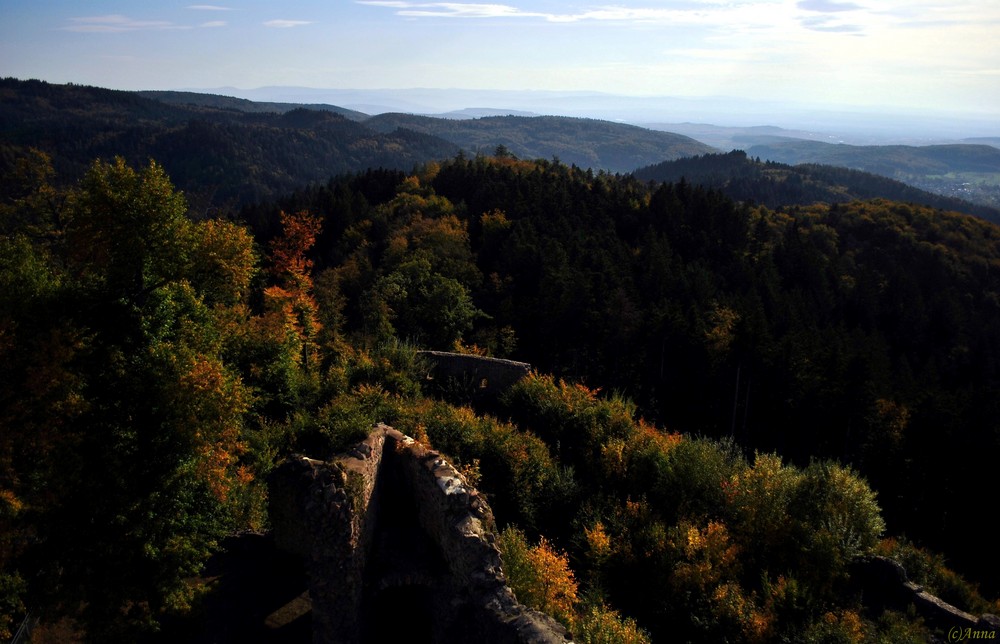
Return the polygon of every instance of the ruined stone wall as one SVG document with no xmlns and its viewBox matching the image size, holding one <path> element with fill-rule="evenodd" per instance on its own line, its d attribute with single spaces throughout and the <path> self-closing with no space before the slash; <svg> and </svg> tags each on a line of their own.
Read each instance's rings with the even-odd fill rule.
<svg viewBox="0 0 1000 644">
<path fill-rule="evenodd" d="M 272 474 L 270 509 L 276 544 L 306 558 L 313 604 L 314 643 L 405 640 L 410 641 L 566 642 L 566 631 L 549 617 L 518 604 L 503 575 L 492 514 L 487 503 L 442 456 L 387 426 L 379 425 L 365 441 L 330 464 L 299 456 L 288 459 Z"/>
<path fill-rule="evenodd" d="M 269 479 L 269 510 L 276 546 L 303 557 L 310 579 L 310 592 L 313 608 L 314 642 L 360 642 L 362 627 L 360 618 L 364 596 L 363 578 L 374 530 L 378 499 L 377 490 L 386 434 L 376 431 L 333 464 L 298 456 L 289 457 Z"/>
<path fill-rule="evenodd" d="M 1000 618 L 989 614 L 977 616 L 965 612 L 929 593 L 921 586 L 908 580 L 906 571 L 900 563 L 887 557 L 875 556 L 856 562 L 852 570 L 852 576 L 864 593 L 865 604 L 877 610 L 888 608 L 903 611 L 912 605 L 918 614 L 931 626 L 950 633 L 949 640 L 955 641 L 963 637 L 955 637 L 953 633 L 994 632 L 1000 631 Z"/>
<path fill-rule="evenodd" d="M 440 579 L 444 586 L 441 596 L 448 598 L 449 604 L 438 607 L 436 641 L 541 642 L 563 642 L 567 639 L 565 630 L 551 618 L 518 604 L 504 577 L 499 549 L 496 545 L 495 525 L 492 513 L 487 503 L 453 466 L 437 452 L 426 448 L 392 429 L 387 429 L 387 445 L 395 443 L 394 459 L 405 485 L 412 490 L 421 528 L 443 551 L 447 564 L 447 575 Z"/>
<path fill-rule="evenodd" d="M 487 394 L 495 395 L 509 388 L 531 371 L 531 365 L 523 362 L 465 354 L 436 351 L 421 351 L 417 353 L 428 360 L 432 367 L 430 377 L 442 383 L 450 379 L 466 384 Z"/>
</svg>

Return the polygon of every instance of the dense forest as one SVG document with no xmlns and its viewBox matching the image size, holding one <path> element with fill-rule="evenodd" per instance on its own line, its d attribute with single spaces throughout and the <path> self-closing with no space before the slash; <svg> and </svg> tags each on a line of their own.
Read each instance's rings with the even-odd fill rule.
<svg viewBox="0 0 1000 644">
<path fill-rule="evenodd" d="M 902 561 L 915 580 L 967 612 L 996 612 L 1000 557 L 980 519 L 996 502 L 994 466 L 1000 453 L 1000 227 L 974 217 L 884 199 L 770 209 L 686 182 L 649 183 L 545 160 L 524 161 L 502 150 L 494 157 L 461 155 L 408 172 L 380 169 L 346 174 L 221 218 L 196 217 L 157 162 L 93 161 L 79 182 L 61 189 L 49 157 L 38 151 L 13 159 L 0 199 L 0 630 L 8 634 L 27 609 L 47 620 L 70 617 L 91 641 L 170 640 L 170 624 L 196 613 L 204 591 L 190 582 L 227 533 L 267 529 L 265 475 L 292 451 L 326 459 L 362 437 L 374 421 L 387 422 L 448 454 L 488 497 L 499 522 L 507 575 L 519 598 L 561 620 L 579 641 L 911 642 L 929 640 L 933 630 L 910 613 L 870 610 L 851 581 L 851 565 L 877 553 Z M 462 387 L 428 388 L 416 348 L 446 349 L 522 359 L 538 370 L 489 408 L 475 407 Z"/>
<path fill-rule="evenodd" d="M 303 185 L 326 182 L 331 175 L 380 167 L 409 171 L 419 164 L 452 156 L 461 150 L 471 154 L 503 144 L 520 156 L 563 159 L 586 168 L 627 171 L 667 159 L 713 151 L 710 147 L 683 136 L 598 120 L 555 117 L 502 117 L 467 120 L 440 119 L 392 114 L 373 117 L 333 106 L 309 106 L 243 101 L 226 97 L 170 92 L 132 92 L 0 78 L 0 176 L 12 173 L 14 160 L 31 146 L 51 155 L 59 181 L 74 182 L 82 176 L 93 159 L 123 156 L 131 165 L 143 165 L 152 157 L 165 168 L 197 214 L 234 209 L 246 204 L 275 199 Z"/>
<path fill-rule="evenodd" d="M 374 116 L 364 122 L 367 126 L 381 132 L 390 132 L 401 128 L 440 137 L 454 143 L 469 153 L 491 152 L 501 144 L 514 155 L 524 158 L 557 158 L 567 164 L 613 172 L 627 172 L 646 164 L 648 159 L 660 160 L 681 158 L 715 151 L 711 147 L 688 137 L 674 133 L 654 131 L 636 126 L 600 120 L 551 116 L 496 116 L 471 119 L 449 119 L 390 113 Z"/>
<path fill-rule="evenodd" d="M 193 211 L 203 213 L 276 197 L 311 182 L 324 182 L 333 174 L 371 167 L 411 168 L 416 164 L 456 154 L 459 148 L 442 139 L 406 130 L 382 134 L 336 112 L 298 109 L 270 112 L 248 111 L 227 107 L 214 107 L 191 103 L 180 105 L 153 100 L 138 93 L 75 85 L 56 85 L 38 81 L 0 79 L 0 170 L 5 177 L 13 171 L 13 162 L 30 146 L 50 154 L 60 182 L 80 179 L 93 159 L 121 156 L 134 165 L 142 165 L 154 158 L 168 170 L 173 181 L 183 188 Z"/>
<path fill-rule="evenodd" d="M 331 175 L 380 167 L 410 172 L 416 165 L 453 156 L 461 150 L 471 156 L 503 147 L 520 158 L 557 159 L 568 165 L 612 172 L 635 172 L 641 179 L 675 182 L 684 176 L 688 182 L 717 188 L 737 200 L 750 199 L 768 207 L 882 197 L 968 213 L 1000 222 L 1000 200 L 981 197 L 997 191 L 1000 158 L 995 148 L 983 145 L 908 147 L 836 146 L 809 141 L 787 141 L 763 147 L 746 143 L 751 158 L 717 152 L 711 147 L 685 136 L 618 123 L 581 118 L 508 116 L 468 119 L 444 118 L 391 113 L 373 116 L 335 106 L 253 102 L 229 97 L 181 92 L 130 92 L 0 78 L 0 175 L 8 175 L 14 160 L 32 146 L 52 156 L 60 182 L 78 181 L 94 158 L 121 156 L 135 166 L 154 158 L 163 166 L 196 213 L 211 213 L 278 198 L 304 185 L 325 183 Z M 755 163 L 752 156 L 773 162 Z M 822 155 L 816 150 L 842 153 Z M 785 166 L 779 162 L 808 165 Z"/>
</svg>

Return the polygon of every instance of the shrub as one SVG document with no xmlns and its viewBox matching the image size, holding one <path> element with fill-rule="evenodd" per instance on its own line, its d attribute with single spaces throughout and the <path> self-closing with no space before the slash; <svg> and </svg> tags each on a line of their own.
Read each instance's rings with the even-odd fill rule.
<svg viewBox="0 0 1000 644">
<path fill-rule="evenodd" d="M 499 542 L 508 583 L 521 603 L 552 616 L 572 631 L 576 620 L 575 607 L 578 601 L 577 584 L 566 555 L 555 550 L 543 536 L 535 547 L 529 545 L 523 532 L 515 528 L 508 528 L 501 533 Z"/>
<path fill-rule="evenodd" d="M 573 633 L 576 641 L 582 644 L 647 644 L 651 641 L 648 635 L 640 629 L 635 620 L 630 618 L 624 618 L 617 612 L 602 603 L 589 603 L 579 613 Z"/>
</svg>

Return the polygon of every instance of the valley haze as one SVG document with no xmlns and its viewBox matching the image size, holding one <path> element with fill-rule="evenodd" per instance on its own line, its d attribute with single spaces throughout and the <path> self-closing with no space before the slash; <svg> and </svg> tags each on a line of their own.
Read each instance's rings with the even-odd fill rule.
<svg viewBox="0 0 1000 644">
<path fill-rule="evenodd" d="M 618 95 L 604 92 L 535 90 L 531 91 L 422 88 L 398 89 L 346 89 L 270 86 L 250 89 L 230 87 L 206 88 L 186 88 L 180 91 L 225 95 L 254 101 L 305 104 L 329 104 L 373 115 L 398 112 L 456 118 L 469 118 L 498 115 L 549 115 L 599 119 L 627 123 L 686 135 L 722 149 L 731 148 L 732 129 L 771 127 L 774 136 L 858 145 L 908 144 L 923 145 L 964 141 L 971 138 L 1000 138 L 1000 119 L 973 113 L 948 113 L 925 110 L 895 110 L 859 107 L 836 108 L 789 102 L 752 100 L 729 96 L 695 97 Z"/>
</svg>

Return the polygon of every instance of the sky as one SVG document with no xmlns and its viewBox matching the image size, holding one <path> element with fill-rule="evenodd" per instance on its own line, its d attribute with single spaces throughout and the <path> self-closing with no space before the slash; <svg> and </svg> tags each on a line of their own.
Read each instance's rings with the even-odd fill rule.
<svg viewBox="0 0 1000 644">
<path fill-rule="evenodd" d="M 219 4 L 109 0 L 0 0 L 0 76 L 94 85 L 118 89 L 160 89 L 283 86 L 368 89 L 443 88 L 526 90 L 587 90 L 634 96 L 725 96 L 829 106 L 879 106 L 921 111 L 1000 115 L 1000 0 L 621 0 L 615 3 L 512 0 L 505 2 L 430 2 L 403 0 L 219 0 Z"/>
</svg>

